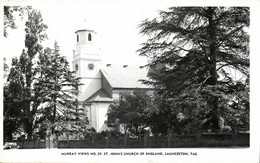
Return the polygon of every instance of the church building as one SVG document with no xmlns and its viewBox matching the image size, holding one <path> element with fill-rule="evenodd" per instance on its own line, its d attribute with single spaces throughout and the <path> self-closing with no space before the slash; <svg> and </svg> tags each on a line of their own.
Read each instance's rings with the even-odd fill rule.
<svg viewBox="0 0 260 163">
<path fill-rule="evenodd" d="M 141 89 L 152 90 L 146 85 L 142 84 L 139 80 L 148 79 L 147 75 L 148 71 L 146 67 L 143 67 L 139 65 L 129 65 L 121 63 L 116 64 L 104 63 L 102 61 L 99 48 L 97 45 L 96 38 L 97 34 L 94 30 L 82 28 L 75 32 L 76 36 L 76 50 L 73 51 L 73 60 L 72 62 L 73 70 L 76 71 L 76 76 L 81 78 L 81 82 L 83 85 L 79 86 L 80 94 L 78 98 L 79 101 L 85 101 L 91 105 L 85 108 L 89 122 L 90 127 L 94 127 L 98 133 L 104 130 L 111 130 L 115 128 L 108 124 L 108 119 L 107 114 L 109 106 L 114 100 L 119 100 L 123 93 L 130 92 L 136 89 Z"/>
</svg>

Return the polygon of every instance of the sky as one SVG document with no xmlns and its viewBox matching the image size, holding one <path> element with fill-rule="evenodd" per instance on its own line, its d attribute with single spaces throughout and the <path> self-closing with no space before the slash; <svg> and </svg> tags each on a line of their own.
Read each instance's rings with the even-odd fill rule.
<svg viewBox="0 0 260 163">
<path fill-rule="evenodd" d="M 48 25 L 47 34 L 49 39 L 42 43 L 46 47 L 53 47 L 55 39 L 60 46 L 61 54 L 66 56 L 71 64 L 72 58 L 72 51 L 76 49 L 76 38 L 75 31 L 80 28 L 86 19 L 87 23 L 86 28 L 94 30 L 97 32 L 98 42 L 98 46 L 101 50 L 101 56 L 104 63 L 111 63 L 134 64 L 143 65 L 147 63 L 147 58 L 143 57 L 140 57 L 136 51 L 141 48 L 140 44 L 146 41 L 147 37 L 139 34 L 140 28 L 137 27 L 142 21 L 148 18 L 152 19 L 158 16 L 158 10 L 166 10 L 170 7 L 180 5 L 180 1 L 170 0 L 163 0 L 159 1 L 155 0 L 144 0 L 140 1 L 134 0 L 84 0 L 77 0 L 72 2 L 68 0 L 59 1 L 60 3 L 49 0 L 43 1 L 37 0 L 33 1 L 23 0 L 14 3 L 10 0 L 5 4 L 12 5 L 32 5 L 32 7 L 41 11 L 44 23 Z M 16 22 L 18 25 L 18 29 L 8 31 L 9 36 L 3 40 L 5 46 L 4 53 L 10 64 L 11 57 L 20 55 L 24 46 L 24 39 L 25 35 L 24 28 L 25 19 L 21 21 L 18 16 Z M 181 5 L 190 5 L 190 3 L 183 1 L 181 1 Z M 214 6 L 219 3 L 213 3 Z M 202 4 L 198 2 L 197 4 Z"/>
<path fill-rule="evenodd" d="M 140 44 L 144 42 L 147 37 L 139 34 L 140 28 L 137 27 L 142 21 L 148 18 L 151 19 L 157 17 L 159 10 L 166 10 L 173 5 L 172 1 L 164 1 L 168 3 L 156 3 L 155 1 L 151 1 L 148 6 L 147 1 L 141 1 L 142 3 L 135 1 L 120 1 L 115 0 L 101 1 L 102 0 L 94 1 L 91 0 L 77 3 L 70 3 L 66 1 L 63 3 L 38 3 L 32 4 L 32 7 L 41 11 L 44 23 L 48 25 L 47 34 L 49 39 L 42 43 L 44 46 L 53 47 L 55 39 L 58 43 L 62 54 L 66 56 L 71 63 L 72 59 L 72 50 L 75 50 L 76 42 L 76 38 L 75 31 L 80 28 L 86 19 L 86 28 L 94 30 L 97 32 L 98 42 L 98 46 L 101 50 L 101 55 L 103 62 L 108 63 L 136 64 L 143 65 L 147 62 L 147 58 L 139 56 L 136 51 L 141 47 Z M 24 29 L 25 17 L 22 21 L 18 16 L 16 22 L 17 22 L 18 28 L 14 30 L 9 30 L 8 34 L 8 38 L 4 38 L 5 48 L 8 59 L 14 56 L 19 56 L 24 48 L 24 38 L 25 34 Z"/>
</svg>

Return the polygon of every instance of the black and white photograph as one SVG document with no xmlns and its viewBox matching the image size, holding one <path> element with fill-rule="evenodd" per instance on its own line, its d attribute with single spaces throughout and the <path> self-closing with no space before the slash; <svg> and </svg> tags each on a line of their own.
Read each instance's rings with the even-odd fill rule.
<svg viewBox="0 0 260 163">
<path fill-rule="evenodd" d="M 254 16 L 260 3 L 256 1 L 230 1 L 230 3 L 208 3 L 204 1 L 196 3 L 189 3 L 166 0 L 158 1 L 103 0 L 49 1 L 11 1 L 1 2 L 3 39 L 1 43 L 2 63 L 2 89 L 1 135 L 2 145 L 0 162 L 172 162 L 259 162 L 260 143 L 257 130 L 257 95 L 253 94 L 260 91 L 257 76 L 257 64 L 260 60 L 257 45 L 259 34 L 255 33 L 260 20 Z"/>
</svg>

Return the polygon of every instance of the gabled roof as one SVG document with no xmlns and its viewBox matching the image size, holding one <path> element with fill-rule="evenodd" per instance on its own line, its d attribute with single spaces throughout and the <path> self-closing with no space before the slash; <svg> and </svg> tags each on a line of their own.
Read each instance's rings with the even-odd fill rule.
<svg viewBox="0 0 260 163">
<path fill-rule="evenodd" d="M 110 97 L 106 91 L 102 88 L 100 89 L 87 99 L 86 98 L 86 102 L 111 102 L 113 101 L 112 97 Z"/>
<path fill-rule="evenodd" d="M 131 89 L 136 88 L 150 88 L 149 86 L 142 84 L 142 82 L 138 80 L 148 80 L 148 79 L 147 75 L 148 71 L 146 67 L 142 67 L 137 65 L 116 65 L 112 64 L 106 66 L 101 69 L 101 72 L 107 80 L 113 89 L 114 88 L 127 88 Z"/>
</svg>

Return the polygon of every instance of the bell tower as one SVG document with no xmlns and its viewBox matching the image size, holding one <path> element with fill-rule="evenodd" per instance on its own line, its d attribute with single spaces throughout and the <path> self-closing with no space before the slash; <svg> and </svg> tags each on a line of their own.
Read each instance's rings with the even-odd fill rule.
<svg viewBox="0 0 260 163">
<path fill-rule="evenodd" d="M 97 45 L 97 34 L 94 30 L 86 28 L 86 21 L 85 21 L 83 26 L 81 27 L 75 32 L 76 36 L 76 50 L 73 50 L 73 60 L 72 62 L 73 70 L 76 71 L 76 76 L 81 78 L 80 82 L 85 85 L 79 86 L 80 95 L 79 96 L 79 100 L 81 101 L 85 100 L 101 88 L 101 76 L 100 72 L 101 62 L 99 47 Z"/>
</svg>

